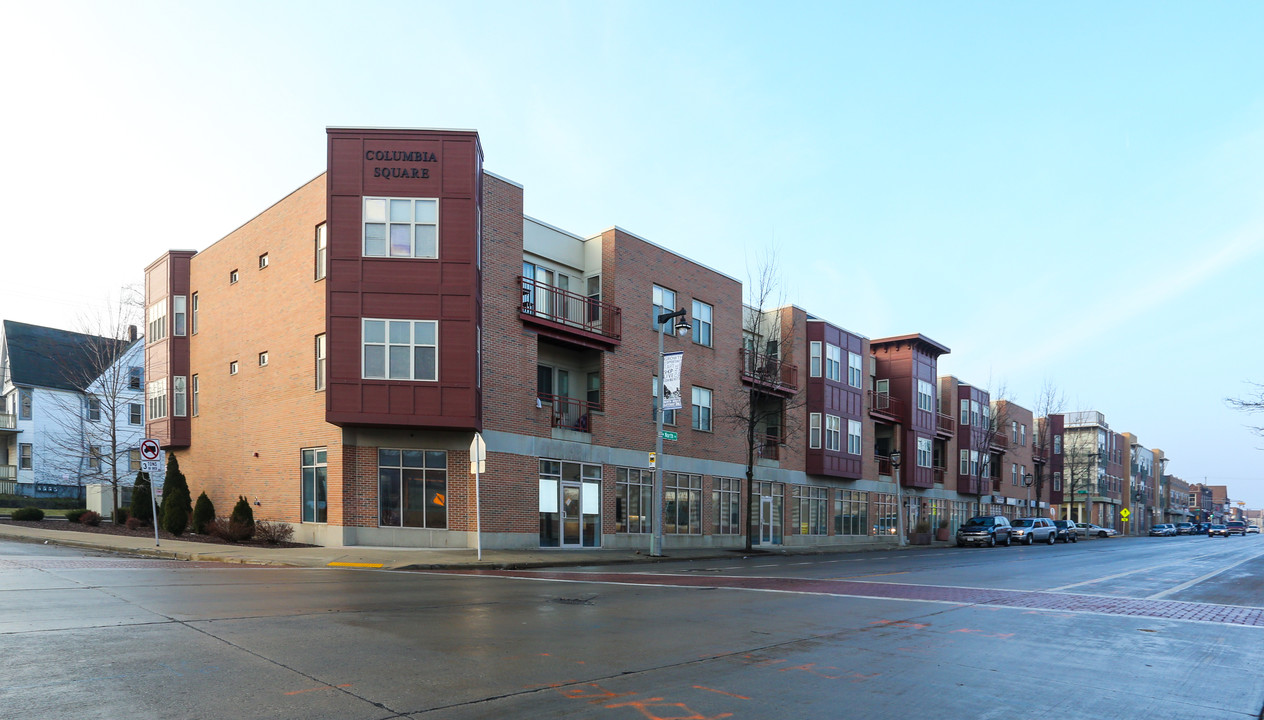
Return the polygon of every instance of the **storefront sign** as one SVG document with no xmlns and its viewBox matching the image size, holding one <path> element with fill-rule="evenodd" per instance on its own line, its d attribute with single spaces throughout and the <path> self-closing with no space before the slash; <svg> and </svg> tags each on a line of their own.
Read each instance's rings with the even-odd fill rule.
<svg viewBox="0 0 1264 720">
<path fill-rule="evenodd" d="M 365 160 L 372 163 L 438 163 L 438 156 L 434 153 L 426 151 L 407 151 L 367 150 L 365 154 Z M 376 178 L 393 179 L 428 179 L 430 175 L 430 169 L 425 167 L 407 167 L 399 165 L 375 165 L 371 175 Z"/>
</svg>

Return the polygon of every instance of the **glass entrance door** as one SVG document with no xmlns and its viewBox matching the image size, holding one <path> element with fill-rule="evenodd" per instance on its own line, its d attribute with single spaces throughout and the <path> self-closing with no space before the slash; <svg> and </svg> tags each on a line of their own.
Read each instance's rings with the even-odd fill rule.
<svg viewBox="0 0 1264 720">
<path fill-rule="evenodd" d="M 562 547 L 581 547 L 582 543 L 581 490 L 580 484 L 563 482 L 562 487 L 562 500 L 560 505 L 562 530 Z"/>
<path fill-rule="evenodd" d="M 771 544 L 773 541 L 773 498 L 768 496 L 760 496 L 759 501 L 759 544 Z"/>
</svg>

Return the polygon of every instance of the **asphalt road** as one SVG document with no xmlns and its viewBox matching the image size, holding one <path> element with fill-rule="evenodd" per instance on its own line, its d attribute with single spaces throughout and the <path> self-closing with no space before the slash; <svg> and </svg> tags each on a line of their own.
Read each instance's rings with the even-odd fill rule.
<svg viewBox="0 0 1264 720">
<path fill-rule="evenodd" d="M 585 718 L 677 720 L 724 718 L 1260 718 L 1264 695 L 1264 541 L 1252 536 L 1110 539 L 1069 545 L 866 553 L 513 572 L 401 572 L 260 568 L 108 556 L 41 545 L 0 542 L 0 718 Z"/>
</svg>

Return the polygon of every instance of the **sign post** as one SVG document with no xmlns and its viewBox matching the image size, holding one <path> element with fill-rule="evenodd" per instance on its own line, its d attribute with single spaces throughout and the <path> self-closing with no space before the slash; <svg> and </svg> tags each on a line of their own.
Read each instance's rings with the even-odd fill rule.
<svg viewBox="0 0 1264 720">
<path fill-rule="evenodd" d="M 477 558 L 481 562 L 481 518 L 480 495 L 480 475 L 486 468 L 486 445 L 480 433 L 475 432 L 470 448 L 470 472 L 475 475 L 476 503 L 476 538 Z"/>
<path fill-rule="evenodd" d="M 142 441 L 140 448 L 141 470 L 148 474 L 161 471 L 163 453 L 157 439 L 147 438 Z M 152 476 L 150 474 L 151 513 L 155 537 L 155 546 L 160 547 L 158 528 L 157 496 L 161 493 L 154 486 Z"/>
</svg>

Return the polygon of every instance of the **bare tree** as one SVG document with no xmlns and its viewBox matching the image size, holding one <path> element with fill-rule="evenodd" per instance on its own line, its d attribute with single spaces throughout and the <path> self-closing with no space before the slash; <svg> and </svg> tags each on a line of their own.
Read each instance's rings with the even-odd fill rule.
<svg viewBox="0 0 1264 720">
<path fill-rule="evenodd" d="M 751 550 L 755 529 L 753 525 L 755 473 L 760 457 L 777 457 L 790 438 L 797 434 L 803 422 L 793 410 L 806 404 L 806 392 L 797 388 L 798 380 L 790 378 L 797 331 L 793 308 L 785 306 L 775 250 L 770 249 L 760 257 L 750 275 L 746 305 L 743 309 L 743 344 L 740 360 L 745 392 L 725 400 L 720 404 L 719 418 L 739 430 L 744 441 L 746 479 L 745 548 Z"/>
<path fill-rule="evenodd" d="M 1061 413 L 1065 405 L 1065 398 L 1062 392 L 1050 381 L 1046 379 L 1042 384 L 1037 394 L 1033 410 L 1035 419 L 1033 443 L 1035 444 L 1035 479 L 1034 484 L 1036 501 L 1039 506 L 1045 485 L 1045 471 L 1051 458 L 1052 438 L 1052 428 L 1049 420 L 1050 416 Z"/>
<path fill-rule="evenodd" d="M 968 447 L 960 448 L 979 455 L 978 463 L 970 460 L 968 477 L 974 477 L 976 504 L 975 515 L 983 515 L 982 496 L 984 486 L 995 492 L 999 492 L 999 465 L 994 462 L 992 447 L 1004 447 L 1005 427 L 1009 422 L 1009 405 L 1011 401 L 1006 386 L 1002 383 L 993 390 L 990 381 L 987 391 L 988 405 L 980 409 L 978 417 L 971 409 L 970 426 L 970 442 Z M 968 422 L 964 416 L 961 423 Z M 1003 452 L 997 457 L 1003 457 Z"/>
<path fill-rule="evenodd" d="M 1226 398 L 1225 401 L 1230 407 L 1249 414 L 1264 413 L 1264 384 L 1251 383 L 1254 389 L 1252 393 L 1240 398 Z M 1264 435 L 1264 426 L 1253 426 L 1252 430 L 1258 434 Z"/>
<path fill-rule="evenodd" d="M 1097 488 L 1100 472 L 1101 451 L 1097 444 L 1097 433 L 1082 432 L 1064 433 L 1063 450 L 1064 482 L 1065 493 L 1070 499 L 1067 503 L 1073 506 L 1078 496 L 1083 494 L 1085 505 L 1083 514 L 1079 517 L 1075 518 L 1076 522 L 1090 522 L 1092 503 L 1092 496 Z"/>
<path fill-rule="evenodd" d="M 135 475 L 130 468 L 131 452 L 137 449 L 144 422 L 141 341 L 137 332 L 137 323 L 141 315 L 134 287 L 128 286 L 94 315 L 81 318 L 82 332 L 68 337 L 60 352 L 49 358 L 65 385 L 75 391 L 55 394 L 58 411 L 51 415 L 50 445 L 55 451 L 50 464 L 64 475 L 74 475 L 86 484 L 103 483 L 112 487 L 115 518 L 120 502 L 122 481 Z"/>
</svg>

